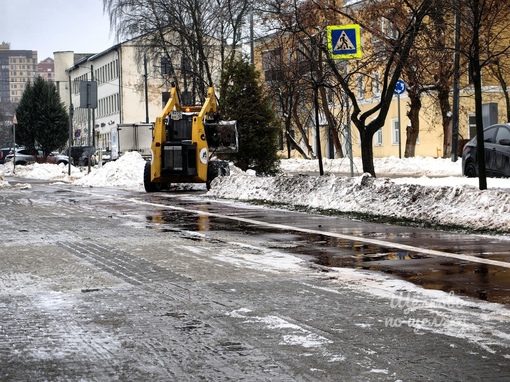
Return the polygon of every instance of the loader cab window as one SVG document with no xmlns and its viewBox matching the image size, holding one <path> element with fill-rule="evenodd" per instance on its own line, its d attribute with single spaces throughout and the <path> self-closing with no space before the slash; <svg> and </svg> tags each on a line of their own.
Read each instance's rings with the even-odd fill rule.
<svg viewBox="0 0 510 382">
<path fill-rule="evenodd" d="M 171 142 L 180 141 L 191 141 L 192 137 L 192 122 L 194 115 L 193 113 L 182 113 L 182 118 L 178 120 L 170 119 L 166 127 L 166 140 Z"/>
</svg>

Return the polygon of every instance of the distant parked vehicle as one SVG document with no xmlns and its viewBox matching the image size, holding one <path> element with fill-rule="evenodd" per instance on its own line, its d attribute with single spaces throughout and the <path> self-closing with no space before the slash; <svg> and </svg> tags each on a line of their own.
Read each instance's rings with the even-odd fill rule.
<svg viewBox="0 0 510 382">
<path fill-rule="evenodd" d="M 71 146 L 71 162 L 73 165 L 84 166 L 88 165 L 88 159 L 89 151 L 93 157 L 97 149 L 93 146 Z M 69 147 L 64 152 L 65 155 L 69 155 Z M 95 162 L 91 161 L 91 164 Z"/>
<path fill-rule="evenodd" d="M 99 163 L 98 162 L 97 157 L 97 150 L 92 146 L 88 146 L 90 147 L 85 148 L 82 153 L 78 160 L 78 166 L 88 166 L 89 164 L 89 157 L 90 159 L 90 166 L 94 166 Z"/>
<path fill-rule="evenodd" d="M 101 155 L 101 159 L 103 165 L 104 164 L 110 161 L 112 161 L 111 152 L 110 150 L 103 150 L 99 151 L 99 149 L 97 153 L 98 158 L 97 158 L 99 162 L 99 155 Z"/>
<path fill-rule="evenodd" d="M 7 156 L 12 150 L 11 148 L 1 148 L 0 151 L 0 164 L 4 164 Z"/>
<path fill-rule="evenodd" d="M 33 151 L 26 149 L 17 149 L 14 156 L 14 152 L 9 153 L 6 157 L 5 162 L 12 162 L 14 159 L 16 165 L 25 165 L 36 162 L 43 163 L 61 164 L 62 163 L 67 165 L 69 161 L 68 156 L 61 154 L 57 152 L 53 152 L 46 156 L 44 156 L 43 150 L 37 150 Z"/>
<path fill-rule="evenodd" d="M 510 123 L 505 124 L 497 124 L 489 126 L 484 129 L 484 137 L 483 135 L 485 154 L 485 166 L 487 176 L 498 177 L 510 177 Z M 478 138 L 477 136 L 464 145 L 462 156 L 462 174 L 468 177 L 478 177 L 478 169 L 477 146 Z"/>
</svg>

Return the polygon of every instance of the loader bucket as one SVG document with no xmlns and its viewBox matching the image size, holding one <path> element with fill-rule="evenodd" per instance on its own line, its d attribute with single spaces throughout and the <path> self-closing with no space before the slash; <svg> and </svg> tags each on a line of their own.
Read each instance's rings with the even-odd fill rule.
<svg viewBox="0 0 510 382">
<path fill-rule="evenodd" d="M 220 153 L 234 153 L 238 151 L 238 140 L 237 121 L 219 121 L 217 122 L 204 124 L 208 146 L 211 152 Z"/>
</svg>

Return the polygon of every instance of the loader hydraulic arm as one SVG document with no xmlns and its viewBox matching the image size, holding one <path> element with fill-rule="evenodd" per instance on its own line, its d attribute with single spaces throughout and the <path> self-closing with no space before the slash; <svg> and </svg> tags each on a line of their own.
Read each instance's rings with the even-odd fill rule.
<svg viewBox="0 0 510 382">
<path fill-rule="evenodd" d="M 169 100 L 167 102 L 160 116 L 156 118 L 156 122 L 154 128 L 153 139 L 151 147 L 153 155 L 152 154 L 151 169 L 151 178 L 154 179 L 161 177 L 161 167 L 162 145 L 166 138 L 166 130 L 165 119 L 168 118 L 173 110 L 180 110 L 180 100 L 179 100 L 176 87 L 172 87 Z"/>
</svg>

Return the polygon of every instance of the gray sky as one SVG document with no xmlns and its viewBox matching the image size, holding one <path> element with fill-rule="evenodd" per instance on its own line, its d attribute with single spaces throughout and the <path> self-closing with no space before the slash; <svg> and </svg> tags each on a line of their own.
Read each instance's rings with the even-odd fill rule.
<svg viewBox="0 0 510 382">
<path fill-rule="evenodd" d="M 38 50 L 38 60 L 41 61 L 48 57 L 53 57 L 53 51 L 73 51 L 77 53 L 95 53 L 100 52 L 114 45 L 115 41 L 114 36 L 110 33 L 108 16 L 103 14 L 103 0 L 0 0 L 0 7 L 2 15 L 2 21 L 0 25 L 0 41 L 10 42 L 12 50 Z"/>
</svg>

